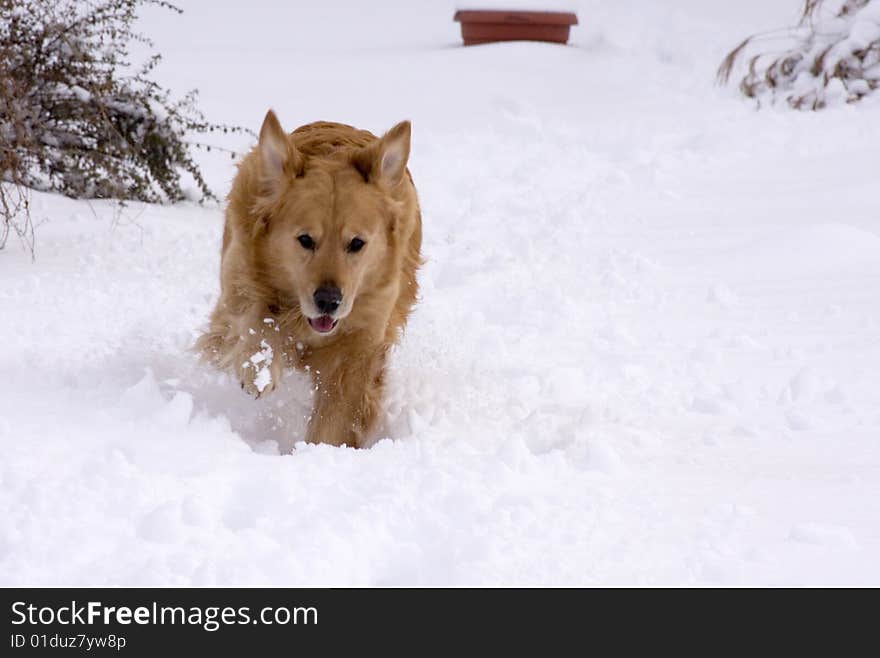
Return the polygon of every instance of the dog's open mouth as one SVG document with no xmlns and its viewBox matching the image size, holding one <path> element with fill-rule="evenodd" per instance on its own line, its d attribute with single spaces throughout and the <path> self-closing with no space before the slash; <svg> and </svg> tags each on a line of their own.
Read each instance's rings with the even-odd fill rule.
<svg viewBox="0 0 880 658">
<path fill-rule="evenodd" d="M 318 333 L 328 333 L 334 329 L 338 321 L 333 319 L 330 315 L 322 315 L 315 318 L 308 318 L 308 321 L 311 327 Z"/>
</svg>

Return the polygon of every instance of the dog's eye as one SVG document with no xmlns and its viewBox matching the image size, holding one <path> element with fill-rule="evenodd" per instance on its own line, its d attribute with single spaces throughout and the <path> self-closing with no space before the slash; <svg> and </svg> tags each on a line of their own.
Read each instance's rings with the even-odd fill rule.
<svg viewBox="0 0 880 658">
<path fill-rule="evenodd" d="M 302 235 L 298 236 L 297 240 L 303 248 L 310 250 L 314 250 L 316 245 L 313 239 L 307 233 Z"/>
<path fill-rule="evenodd" d="M 359 251 L 364 247 L 366 243 L 362 239 L 358 238 L 354 238 L 349 243 L 346 250 L 350 253 L 355 253 Z"/>
</svg>

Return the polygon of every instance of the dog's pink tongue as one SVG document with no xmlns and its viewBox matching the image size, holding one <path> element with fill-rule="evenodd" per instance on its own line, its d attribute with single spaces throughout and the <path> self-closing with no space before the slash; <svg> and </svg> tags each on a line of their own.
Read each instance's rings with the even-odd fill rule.
<svg viewBox="0 0 880 658">
<path fill-rule="evenodd" d="M 328 332 L 333 328 L 334 320 L 328 315 L 323 315 L 316 318 L 310 318 L 309 321 L 312 327 L 319 332 Z"/>
</svg>

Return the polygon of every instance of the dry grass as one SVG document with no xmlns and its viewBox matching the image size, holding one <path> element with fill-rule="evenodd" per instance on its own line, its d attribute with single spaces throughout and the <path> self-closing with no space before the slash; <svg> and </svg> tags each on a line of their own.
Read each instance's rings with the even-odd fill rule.
<svg viewBox="0 0 880 658">
<path fill-rule="evenodd" d="M 35 255 L 34 227 L 30 211 L 30 190 L 16 178 L 10 175 L 11 181 L 0 180 L 0 250 L 5 249 L 11 234 L 17 235 L 21 243 L 33 259 Z"/>
<path fill-rule="evenodd" d="M 30 207 L 29 190 L 19 185 L 0 182 L 0 220 L 2 224 L 0 228 L 0 250 L 5 249 L 10 233 L 15 233 L 33 258 L 35 254 L 34 249 L 34 229 L 30 213 Z"/>
<path fill-rule="evenodd" d="M 718 82 L 725 85 L 744 66 L 745 70 L 739 84 L 740 91 L 747 97 L 772 102 L 782 99 L 795 109 L 819 110 L 834 101 L 857 102 L 880 86 L 880 0 L 805 0 L 798 25 L 792 27 L 751 36 L 745 39 L 724 58 L 717 72 Z"/>
</svg>

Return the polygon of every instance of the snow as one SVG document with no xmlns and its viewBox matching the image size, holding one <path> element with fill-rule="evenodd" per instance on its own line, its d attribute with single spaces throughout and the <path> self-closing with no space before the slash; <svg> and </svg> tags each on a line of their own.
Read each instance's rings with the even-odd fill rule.
<svg viewBox="0 0 880 658">
<path fill-rule="evenodd" d="M 311 406 L 311 385 L 304 375 L 286 376 L 272 393 L 253 401 L 231 379 L 199 364 L 189 350 L 217 296 L 222 213 L 217 206 L 89 203 L 34 193 L 37 261 L 12 242 L 0 255 L 0 566 L 0 585 L 879 585 L 880 567 L 880 213 L 876 200 L 877 100 L 805 114 L 774 107 L 757 112 L 731 89 L 713 87 L 714 70 L 726 50 L 750 33 L 790 22 L 800 2 L 592 1 L 580 3 L 571 47 L 521 43 L 461 48 L 451 2 L 285 4 L 186 2 L 182 18 L 151 9 L 142 20 L 166 58 L 156 74 L 179 95 L 196 84 L 210 119 L 256 127 L 269 105 L 288 129 L 317 118 L 344 121 L 379 133 L 405 117 L 413 121 L 412 171 L 423 207 L 425 237 L 421 300 L 392 359 L 380 441 L 367 451 L 300 444 Z M 228 158 L 201 154 L 208 182 L 223 194 L 235 172 Z M 224 146 L 247 148 L 247 137 L 226 135 Z M 272 355 L 260 351 L 251 363 L 265 367 Z"/>
<path fill-rule="evenodd" d="M 253 367 L 257 369 L 257 374 L 254 379 L 254 385 L 260 393 L 263 393 L 268 386 L 272 383 L 272 377 L 270 369 L 273 359 L 273 349 L 265 340 L 261 340 L 260 350 L 252 355 L 243 367 Z M 272 322 L 272 319 L 264 319 L 266 321 Z"/>
</svg>

